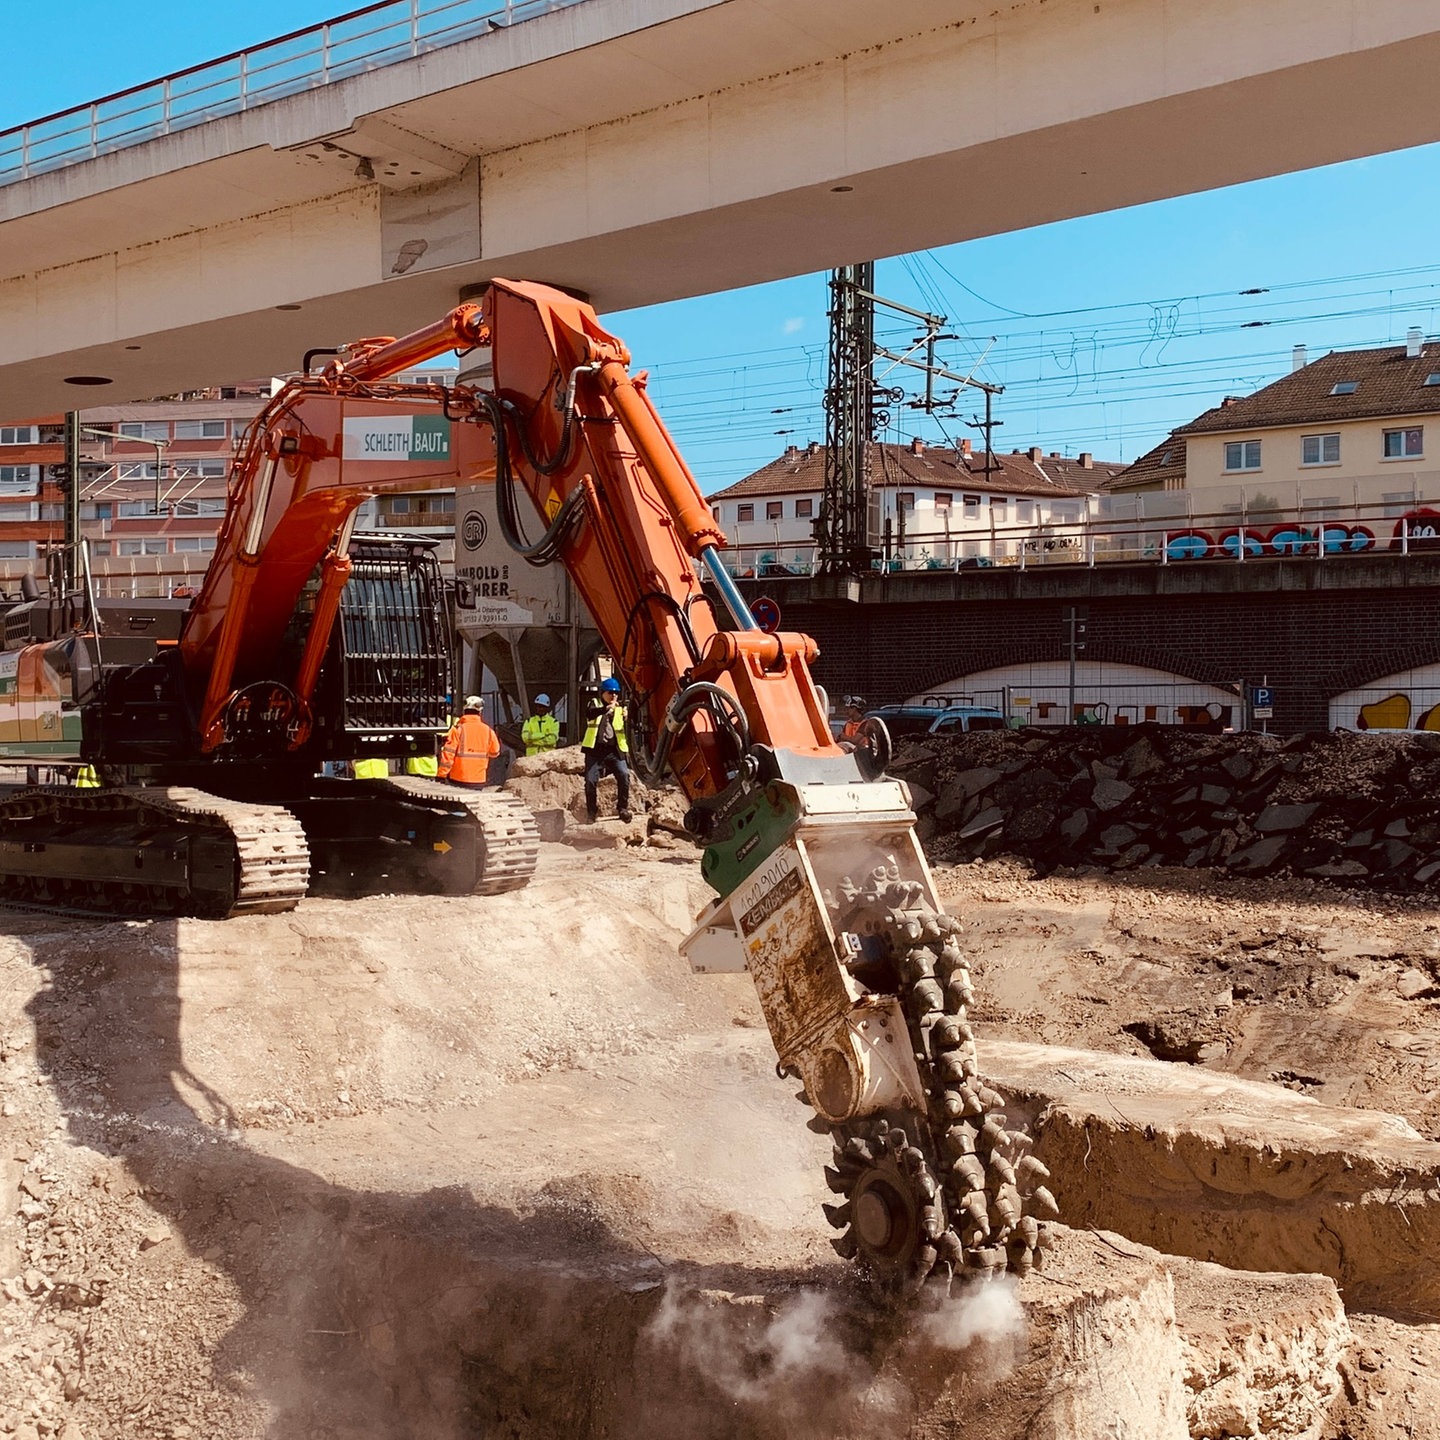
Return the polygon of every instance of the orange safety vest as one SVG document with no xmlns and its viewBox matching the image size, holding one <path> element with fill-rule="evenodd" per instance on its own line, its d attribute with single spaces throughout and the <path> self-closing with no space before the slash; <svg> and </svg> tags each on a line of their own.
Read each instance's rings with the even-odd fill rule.
<svg viewBox="0 0 1440 1440">
<path fill-rule="evenodd" d="M 496 732 L 478 714 L 466 713 L 461 716 L 448 733 L 440 758 L 439 777 L 464 784 L 483 784 L 487 778 L 489 761 L 500 754 L 500 743 Z"/>
</svg>

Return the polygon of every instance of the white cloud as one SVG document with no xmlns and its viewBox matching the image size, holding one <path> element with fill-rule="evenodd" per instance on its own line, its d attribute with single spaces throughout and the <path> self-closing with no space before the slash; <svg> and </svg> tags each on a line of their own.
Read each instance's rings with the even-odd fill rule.
<svg viewBox="0 0 1440 1440">
<path fill-rule="evenodd" d="M 804 328 L 806 322 L 803 317 L 787 318 L 782 325 L 782 332 L 787 335 L 795 334 Z"/>
</svg>

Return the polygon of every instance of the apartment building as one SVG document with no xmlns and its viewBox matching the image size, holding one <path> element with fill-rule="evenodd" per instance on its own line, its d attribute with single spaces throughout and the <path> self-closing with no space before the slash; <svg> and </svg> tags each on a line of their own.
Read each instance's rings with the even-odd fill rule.
<svg viewBox="0 0 1440 1440">
<path fill-rule="evenodd" d="M 1191 511 L 1217 514 L 1284 515 L 1300 520 L 1394 521 L 1440 503 L 1440 344 L 1411 329 L 1404 345 L 1334 352 L 1309 362 L 1303 347 L 1296 347 L 1291 373 L 1246 397 L 1230 396 L 1174 432 L 1105 487 L 1113 495 L 1186 490 Z"/>
<path fill-rule="evenodd" d="M 1087 513 L 1087 496 L 1123 471 L 1120 463 L 1097 461 L 1088 452 L 1074 459 L 1036 447 L 999 454 L 975 450 L 967 439 L 954 448 L 931 446 L 916 438 L 907 444 L 872 443 L 869 455 L 870 509 L 868 529 L 881 564 L 896 568 L 932 568 L 1015 563 L 1025 551 L 1071 546 Z M 732 548 L 727 553 L 738 573 L 808 573 L 815 563 L 815 529 L 824 493 L 825 450 L 815 442 L 805 447 L 791 446 L 778 459 L 709 498 L 713 514 L 725 530 Z"/>
<path fill-rule="evenodd" d="M 281 382 L 269 379 L 142 402 L 81 410 L 80 523 L 97 577 L 109 588 L 147 595 L 198 581 L 209 562 L 225 510 L 230 465 L 246 428 Z M 0 424 L 0 588 L 11 592 L 24 573 L 43 574 L 48 554 L 64 544 L 64 416 L 54 415 L 27 422 Z M 454 504 L 453 490 L 381 496 L 364 504 L 356 528 L 422 534 L 437 541 L 444 566 L 453 562 Z M 400 377 L 454 380 L 454 369 L 426 371 Z"/>
</svg>

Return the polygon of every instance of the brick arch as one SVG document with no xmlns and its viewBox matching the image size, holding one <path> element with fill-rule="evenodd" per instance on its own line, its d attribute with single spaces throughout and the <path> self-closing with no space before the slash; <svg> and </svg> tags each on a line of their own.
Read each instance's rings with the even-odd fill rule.
<svg viewBox="0 0 1440 1440">
<path fill-rule="evenodd" d="M 1160 648 L 1103 642 L 1090 642 L 1083 655 L 1083 662 L 1127 664 L 1166 672 L 1194 682 L 1227 687 L 1237 678 L 1232 672 L 1221 673 L 1223 667 L 1178 660 L 1173 654 Z M 1008 665 L 1067 660 L 1067 653 L 1046 640 L 1021 640 L 1012 643 L 996 644 L 978 649 L 962 674 L 957 676 L 952 666 L 942 668 L 938 663 L 919 673 L 924 677 L 908 693 L 932 691 L 949 682 L 978 672 Z"/>
<path fill-rule="evenodd" d="M 1317 675 L 1317 683 L 1327 700 L 1395 673 L 1440 663 L 1440 637 L 1418 636 L 1405 644 L 1393 646 L 1374 655 L 1356 659 Z"/>
</svg>

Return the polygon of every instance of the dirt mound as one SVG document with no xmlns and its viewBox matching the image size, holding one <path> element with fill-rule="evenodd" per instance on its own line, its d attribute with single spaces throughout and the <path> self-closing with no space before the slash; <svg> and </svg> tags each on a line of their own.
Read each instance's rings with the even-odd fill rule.
<svg viewBox="0 0 1440 1440">
<path fill-rule="evenodd" d="M 607 841 L 596 835 L 596 826 L 588 824 L 583 781 L 585 766 L 582 750 L 577 745 L 534 756 L 520 757 L 513 763 L 504 788 L 519 797 L 536 815 L 545 839 L 587 846 L 648 843 L 660 848 L 672 848 L 671 839 L 690 840 L 683 823 L 688 804 L 682 792 L 672 784 L 649 785 L 631 769 L 630 805 L 634 819 L 628 825 L 615 819 L 617 808 L 616 780 L 606 774 L 597 787 L 603 834 L 612 837 Z"/>
<path fill-rule="evenodd" d="M 1350 1354 L 1330 1281 L 1224 1275 L 1187 1300 L 1183 1267 L 1116 1236 L 1073 1235 L 999 1312 L 880 1313 L 831 1251 L 820 1211 L 828 1151 L 781 1080 L 748 976 L 690 976 L 674 949 L 705 897 L 693 853 L 547 847 L 530 889 L 497 897 L 306 900 L 294 914 L 233 920 L 105 924 L 8 915 L 0 934 L 0 1432 L 33 1440 L 437 1440 L 502 1433 L 524 1440 L 653 1433 L 715 1440 L 1097 1433 L 1121 1415 L 1131 1436 L 1401 1437 L 1437 1348 L 1424 1327 L 1369 1322 L 1363 1349 Z M 1126 1025 L 1182 993 L 1214 1006 L 1211 937 L 1310 935 L 1311 950 L 1240 951 L 1279 973 L 1305 964 L 1357 966 L 1334 1011 L 1233 999 L 1226 1066 L 1260 1076 L 1282 1063 L 1337 1084 L 1340 1064 L 1375 1103 L 1419 1117 L 1434 1057 L 1400 1050 L 1398 1036 L 1429 1041 L 1432 1001 L 1400 996 L 1396 979 L 1422 957 L 1400 939 L 1440 933 L 1440 915 L 1359 896 L 1320 912 L 1283 896 L 1203 898 L 1199 871 L 1031 881 L 1017 865 L 986 862 L 939 873 L 970 929 L 987 1029 L 1142 1052 Z M 1285 1028 L 1285 1018 L 1324 1016 L 1329 1029 Z M 1080 1148 L 1066 1166 L 1100 1165 Z"/>
</svg>

